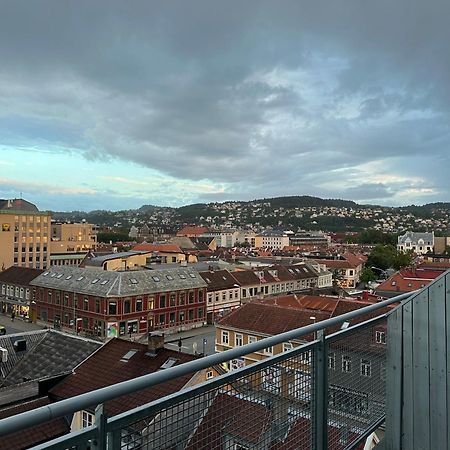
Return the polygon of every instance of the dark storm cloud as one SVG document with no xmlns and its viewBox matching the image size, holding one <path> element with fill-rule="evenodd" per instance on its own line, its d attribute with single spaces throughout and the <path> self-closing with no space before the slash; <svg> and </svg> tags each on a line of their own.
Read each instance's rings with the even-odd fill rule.
<svg viewBox="0 0 450 450">
<path fill-rule="evenodd" d="M 369 177 L 389 172 L 399 177 L 413 177 L 416 188 L 436 189 L 436 196 L 443 200 L 448 195 L 447 176 L 418 163 L 423 156 L 438 158 L 449 151 L 450 66 L 449 2 L 389 1 L 245 2 L 177 1 L 169 2 L 63 2 L 51 1 L 0 3 L 0 135 L 10 139 L 65 143 L 69 148 L 78 147 L 87 159 L 122 158 L 182 179 L 205 179 L 228 183 L 228 192 L 216 194 L 222 198 L 301 194 L 338 194 L 356 199 L 388 199 L 409 188 L 407 182 L 401 186 L 386 180 L 381 184 Z M 377 174 L 363 167 L 378 161 Z M 35 123 L 41 126 L 33 135 Z"/>
</svg>

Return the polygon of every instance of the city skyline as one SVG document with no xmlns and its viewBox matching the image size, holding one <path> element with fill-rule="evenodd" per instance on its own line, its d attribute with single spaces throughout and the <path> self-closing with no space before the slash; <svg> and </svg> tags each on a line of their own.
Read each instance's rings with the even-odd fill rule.
<svg viewBox="0 0 450 450">
<path fill-rule="evenodd" d="M 323 2 L 229 2 L 225 4 L 200 1 L 161 4 L 139 1 L 130 6 L 122 2 L 62 4 L 51 0 L 24 4 L 13 2 L 3 4 L 0 24 L 0 198 L 24 197 L 43 210 L 133 209 L 144 204 L 175 206 L 199 202 L 254 199 L 290 195 L 306 195 L 353 200 L 359 203 L 392 206 L 448 201 L 450 188 L 447 172 L 449 166 L 450 56 L 446 47 L 450 34 L 446 21 L 450 5 L 442 1 L 362 4 L 354 0 L 342 4 Z"/>
</svg>

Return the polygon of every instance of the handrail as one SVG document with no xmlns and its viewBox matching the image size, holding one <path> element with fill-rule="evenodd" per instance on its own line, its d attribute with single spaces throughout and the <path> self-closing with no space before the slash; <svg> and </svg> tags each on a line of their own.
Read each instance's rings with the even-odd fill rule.
<svg viewBox="0 0 450 450">
<path fill-rule="evenodd" d="M 418 292 L 412 291 L 341 315 L 273 336 L 242 346 L 194 360 L 168 369 L 141 376 L 134 379 L 125 381 L 76 396 L 12 416 L 0 420 L 0 436 L 43 423 L 107 401 L 125 395 L 183 376 L 241 357 L 290 340 L 296 339 L 302 336 L 313 333 L 385 307 L 406 299 Z"/>
</svg>

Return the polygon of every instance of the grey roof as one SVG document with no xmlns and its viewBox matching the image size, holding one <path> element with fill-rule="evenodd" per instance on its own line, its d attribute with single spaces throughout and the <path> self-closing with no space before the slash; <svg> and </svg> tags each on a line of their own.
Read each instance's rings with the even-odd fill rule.
<svg viewBox="0 0 450 450">
<path fill-rule="evenodd" d="M 49 379 L 61 375 L 68 374 L 79 364 L 102 345 L 100 342 L 54 330 L 41 330 L 23 333 L 1 337 L 0 345 L 8 350 L 8 360 L 5 375 L 0 385 L 5 386 L 15 385 L 24 381 Z M 13 346 L 13 342 L 19 339 L 25 339 L 27 343 L 26 351 L 16 353 Z"/>
<path fill-rule="evenodd" d="M 398 237 L 398 244 L 403 244 L 407 242 L 416 243 L 421 239 L 426 243 L 434 244 L 434 232 L 416 232 L 408 231 L 403 235 Z"/>
<path fill-rule="evenodd" d="M 86 259 L 85 266 L 103 267 L 104 262 L 117 259 L 127 258 L 131 256 L 138 255 L 146 254 L 147 253 L 152 253 L 149 251 L 129 251 L 125 252 L 121 252 L 111 253 L 104 255 Z"/>
<path fill-rule="evenodd" d="M 206 287 L 206 284 L 197 271 L 186 267 L 181 267 L 165 270 L 111 271 L 97 270 L 64 266 L 54 266 L 34 279 L 30 284 L 39 287 L 45 287 L 88 295 L 103 297 L 121 297 L 179 290 Z"/>
</svg>

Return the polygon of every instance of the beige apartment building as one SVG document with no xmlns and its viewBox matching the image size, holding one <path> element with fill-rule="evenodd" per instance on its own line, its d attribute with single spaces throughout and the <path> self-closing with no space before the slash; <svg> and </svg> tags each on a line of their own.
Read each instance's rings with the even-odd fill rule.
<svg viewBox="0 0 450 450">
<path fill-rule="evenodd" d="M 49 212 L 40 212 L 34 204 L 22 199 L 0 199 L 0 270 L 4 270 L 12 266 L 34 268 L 47 268 L 50 260 L 50 248 L 49 244 L 50 236 L 51 217 Z"/>
<path fill-rule="evenodd" d="M 93 225 L 88 223 L 51 223 L 51 234 L 50 251 L 52 254 L 85 252 L 95 249 L 97 241 L 97 236 Z"/>
</svg>

